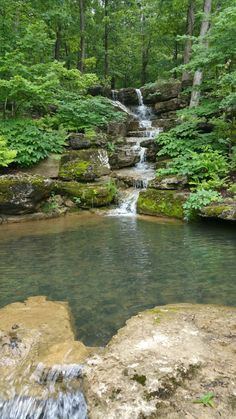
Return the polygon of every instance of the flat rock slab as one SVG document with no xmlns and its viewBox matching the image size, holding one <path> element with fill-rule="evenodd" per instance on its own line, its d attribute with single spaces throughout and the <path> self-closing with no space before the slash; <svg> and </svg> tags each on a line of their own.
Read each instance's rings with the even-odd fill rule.
<svg viewBox="0 0 236 419">
<path fill-rule="evenodd" d="M 107 346 L 104 353 L 94 356 L 88 360 L 85 369 L 86 374 L 85 381 L 86 395 L 89 406 L 89 419 L 135 419 L 148 418 L 205 419 L 219 418 L 230 419 L 236 418 L 236 309 L 228 307 L 180 304 L 158 307 L 140 314 L 130 319 L 124 328 L 120 330 Z M 195 403 L 212 392 L 214 407 L 206 406 L 202 403 Z"/>
</svg>

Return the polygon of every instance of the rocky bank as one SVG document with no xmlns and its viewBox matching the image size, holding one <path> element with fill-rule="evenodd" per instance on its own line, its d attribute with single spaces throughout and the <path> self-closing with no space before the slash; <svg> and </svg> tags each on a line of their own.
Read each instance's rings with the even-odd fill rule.
<svg viewBox="0 0 236 419">
<path fill-rule="evenodd" d="M 183 304 L 162 306 L 141 313 L 131 318 L 103 350 L 87 348 L 81 343 L 75 341 L 71 323 L 71 317 L 67 304 L 47 301 L 44 297 L 33 297 L 22 303 L 11 304 L 0 310 L 0 324 L 1 380 L 0 393 L 8 407 L 8 413 L 20 401 L 19 394 L 35 400 L 58 397 L 58 393 L 68 397 L 75 391 L 81 396 L 70 400 L 70 406 L 77 406 L 68 418 L 86 418 L 86 409 L 80 391 L 83 391 L 88 407 L 88 419 L 104 419 L 173 418 L 210 419 L 214 418 L 233 419 L 236 415 L 236 365 L 235 360 L 236 318 L 236 309 L 229 307 Z M 19 416 L 24 419 L 29 416 Z M 10 401 L 15 397 L 15 402 Z"/>
</svg>

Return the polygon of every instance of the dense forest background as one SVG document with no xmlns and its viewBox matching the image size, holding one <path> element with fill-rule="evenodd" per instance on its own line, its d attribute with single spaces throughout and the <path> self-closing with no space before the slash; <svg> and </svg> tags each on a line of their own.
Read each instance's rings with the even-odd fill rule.
<svg viewBox="0 0 236 419">
<path fill-rule="evenodd" d="M 76 131 L 93 135 L 95 128 L 104 126 L 113 120 L 120 121 L 123 115 L 115 111 L 110 100 L 101 96 L 89 96 L 90 88 L 97 85 L 114 89 L 129 87 L 156 86 L 166 79 L 177 79 L 181 81 L 183 90 L 189 97 L 189 107 L 179 113 L 178 125 L 168 132 L 161 134 L 156 140 L 162 148 L 157 157 L 168 156 L 172 161 L 158 175 L 187 175 L 193 188 L 198 191 L 197 207 L 212 199 L 220 199 L 219 191 L 224 190 L 234 183 L 236 164 L 236 59 L 236 0 L 49 0 L 0 0 L 0 166 L 8 166 L 12 161 L 22 166 L 29 166 L 48 156 L 50 152 L 61 153 L 69 131 Z"/>
</svg>

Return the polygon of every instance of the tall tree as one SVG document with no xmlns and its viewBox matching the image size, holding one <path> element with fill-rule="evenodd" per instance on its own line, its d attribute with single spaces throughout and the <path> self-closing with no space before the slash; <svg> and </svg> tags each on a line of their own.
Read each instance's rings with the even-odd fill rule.
<svg viewBox="0 0 236 419">
<path fill-rule="evenodd" d="M 79 0 L 79 4 L 80 22 L 80 48 L 78 60 L 78 68 L 83 74 L 84 70 L 84 63 L 86 55 L 86 51 L 85 34 L 85 4 L 84 0 Z"/>
<path fill-rule="evenodd" d="M 192 42 L 191 37 L 193 36 L 195 19 L 195 0 L 189 0 L 187 16 L 187 34 L 188 38 L 186 39 L 184 51 L 184 64 L 188 64 L 190 62 L 192 51 Z M 182 76 L 182 81 L 185 82 L 190 80 L 190 74 L 186 71 L 185 70 Z"/>
<path fill-rule="evenodd" d="M 105 78 L 107 78 L 109 74 L 109 11 L 108 13 L 109 0 L 104 0 L 104 74 Z"/>
<path fill-rule="evenodd" d="M 208 42 L 206 38 L 210 25 L 210 18 L 212 6 L 212 0 L 204 0 L 204 11 L 200 34 L 200 42 L 204 48 L 208 48 Z M 198 106 L 200 99 L 200 87 L 202 83 L 203 77 L 203 71 L 200 67 L 194 74 L 193 87 L 191 96 L 190 107 L 194 107 Z"/>
</svg>

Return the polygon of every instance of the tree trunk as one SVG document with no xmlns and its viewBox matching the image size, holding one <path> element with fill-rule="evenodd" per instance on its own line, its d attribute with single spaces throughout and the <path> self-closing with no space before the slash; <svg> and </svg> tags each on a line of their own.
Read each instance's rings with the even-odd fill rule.
<svg viewBox="0 0 236 419">
<path fill-rule="evenodd" d="M 206 39 L 205 38 L 209 29 L 210 23 L 210 17 L 212 5 L 212 0 L 204 0 L 204 14 L 201 26 L 200 37 L 200 42 L 206 47 L 204 48 L 208 48 L 208 43 Z M 202 69 L 198 69 L 195 73 L 194 76 L 193 87 L 191 96 L 190 107 L 195 107 L 199 105 L 200 97 L 200 87 L 202 83 L 203 76 L 203 72 Z"/>
<path fill-rule="evenodd" d="M 54 59 L 58 61 L 59 61 L 60 57 L 61 41 L 61 26 L 59 23 L 57 28 L 56 35 L 56 39 L 54 53 Z"/>
<path fill-rule="evenodd" d="M 149 60 L 150 41 L 150 39 L 147 45 L 145 45 L 145 39 L 143 45 L 142 50 L 142 63 L 141 78 L 141 82 L 142 86 L 145 85 L 145 84 L 147 80 L 147 68 Z"/>
<path fill-rule="evenodd" d="M 177 34 L 176 35 L 174 43 L 173 58 L 174 66 L 177 67 L 178 61 L 178 49 Z M 175 70 L 174 74 L 174 78 L 177 79 L 177 73 Z"/>
<path fill-rule="evenodd" d="M 104 37 L 104 55 L 105 53 L 104 60 L 104 74 L 105 78 L 107 78 L 109 74 L 109 54 L 108 50 L 109 44 L 109 30 L 108 17 L 109 15 L 108 10 L 108 6 L 109 0 L 104 0 L 104 14 L 105 18 Z"/>
<path fill-rule="evenodd" d="M 192 37 L 193 36 L 195 19 L 195 0 L 189 0 L 188 10 L 187 17 L 187 33 L 186 33 L 188 37 Z M 192 42 L 190 38 L 186 40 L 184 52 L 184 64 L 188 64 L 190 62 L 192 51 Z M 185 82 L 190 80 L 190 74 L 187 72 L 185 70 L 182 76 L 182 81 Z"/>
<path fill-rule="evenodd" d="M 79 0 L 80 18 L 80 50 L 78 60 L 78 68 L 83 74 L 84 70 L 84 61 L 86 56 L 86 52 L 85 33 L 85 13 L 84 0 Z"/>
</svg>

